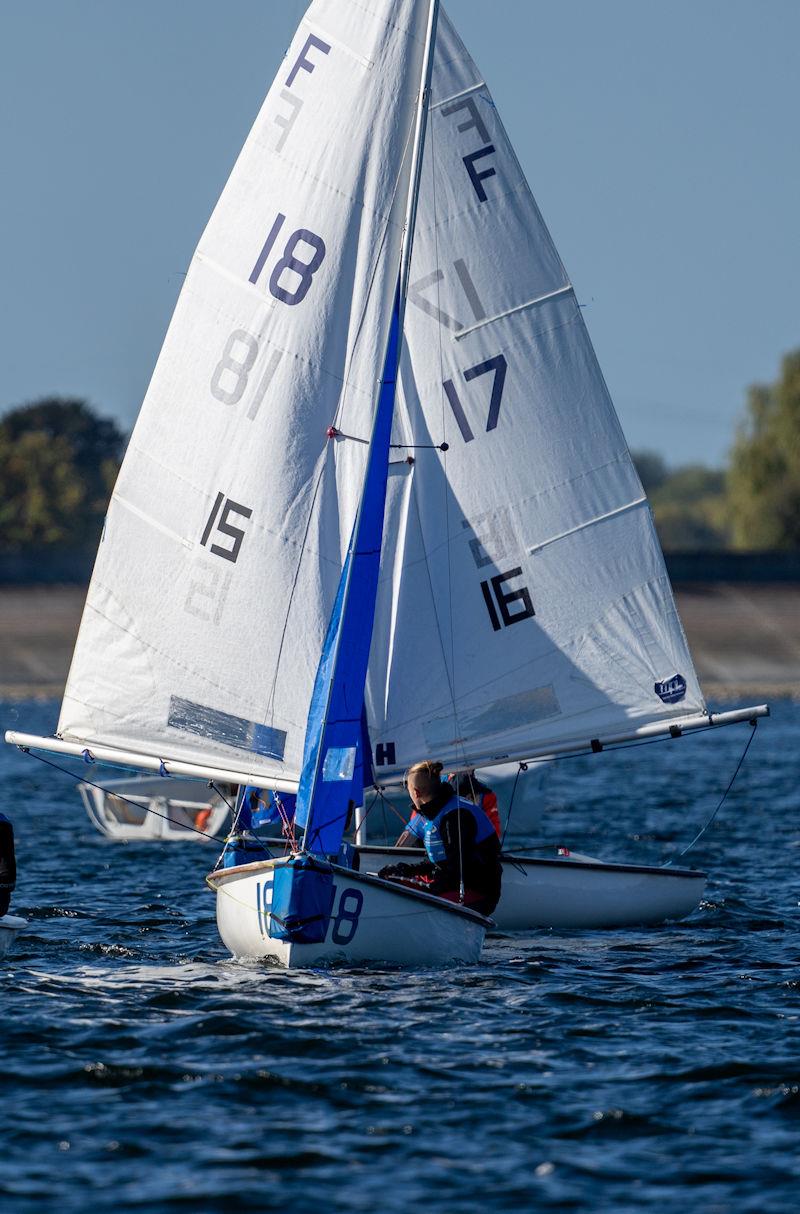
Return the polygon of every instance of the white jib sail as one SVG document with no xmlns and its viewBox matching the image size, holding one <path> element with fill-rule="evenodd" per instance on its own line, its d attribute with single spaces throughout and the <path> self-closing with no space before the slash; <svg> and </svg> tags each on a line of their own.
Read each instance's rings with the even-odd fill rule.
<svg viewBox="0 0 800 1214">
<path fill-rule="evenodd" d="M 113 495 L 58 723 L 62 737 L 251 771 L 255 780 L 298 775 L 312 683 L 361 487 L 365 446 L 326 438 L 329 425 L 358 436 L 368 436 L 397 276 L 414 116 L 430 0 L 315 0 L 305 16 L 194 255 Z"/>
<path fill-rule="evenodd" d="M 579 305 L 481 76 L 443 11 L 439 20 L 427 137 L 412 263 L 396 442 L 449 444 L 448 451 L 416 450 L 414 465 L 399 463 L 392 469 L 382 581 L 372 654 L 368 706 L 379 774 L 429 755 L 454 764 L 509 754 L 543 753 L 548 746 L 624 734 L 657 720 L 702 712 L 705 706 L 673 599 L 651 514 L 587 334 Z"/>
</svg>

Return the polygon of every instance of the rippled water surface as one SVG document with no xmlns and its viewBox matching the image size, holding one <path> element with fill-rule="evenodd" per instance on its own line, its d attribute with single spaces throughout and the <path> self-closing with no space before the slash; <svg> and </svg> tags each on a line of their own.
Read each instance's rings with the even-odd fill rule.
<svg viewBox="0 0 800 1214">
<path fill-rule="evenodd" d="M 2 1093 L 0 1115 L 0 1189 L 4 1211 L 397 1211 L 558 1210 L 743 1212 L 797 1210 L 800 1173 L 800 1000 L 798 763 L 800 706 L 781 703 L 758 731 L 733 793 L 690 857 L 711 873 L 704 904 L 683 924 L 612 932 L 553 932 L 489 939 L 480 965 L 443 972 L 329 971 L 290 973 L 227 960 L 215 928 L 213 898 L 202 882 L 216 852 L 204 844 L 110 844 L 91 828 L 70 779 L 7 747 L 0 754 L 0 808 L 16 822 L 20 879 L 12 910 L 30 919 L 30 928 L 0 966 Z M 740 725 L 712 735 L 556 764 L 535 796 L 541 813 L 536 836 L 601 856 L 659 863 L 685 846 L 712 811 L 741 754 L 750 729 Z M 0 705 L 1 724 L 46 732 L 54 728 L 55 704 Z"/>
</svg>

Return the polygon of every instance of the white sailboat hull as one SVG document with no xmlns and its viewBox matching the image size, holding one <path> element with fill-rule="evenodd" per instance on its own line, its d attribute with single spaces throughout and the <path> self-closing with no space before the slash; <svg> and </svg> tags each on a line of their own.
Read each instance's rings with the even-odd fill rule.
<svg viewBox="0 0 800 1214">
<path fill-rule="evenodd" d="M 378 878 L 333 866 L 335 891 L 333 910 L 325 940 L 318 944 L 294 943 L 272 939 L 269 934 L 273 871 L 287 861 L 279 859 L 214 871 L 206 880 L 217 895 L 217 922 L 221 938 L 236 959 L 265 959 L 289 968 L 313 967 L 338 962 L 350 964 L 379 963 L 409 967 L 439 967 L 477 962 L 490 919 L 426 894 L 400 888 Z"/>
<path fill-rule="evenodd" d="M 27 925 L 27 921 L 19 917 L 8 914 L 0 917 L 0 957 L 6 955 L 10 950 L 16 937 Z"/>
<path fill-rule="evenodd" d="M 707 875 L 697 870 L 611 863 L 576 854 L 547 858 L 536 858 L 506 854 L 503 858 L 502 896 L 492 916 L 497 931 L 531 931 L 545 928 L 590 929 L 651 925 L 684 917 L 697 908 L 705 887 Z M 419 849 L 357 848 L 361 871 L 376 873 L 385 865 L 423 858 Z"/>
<path fill-rule="evenodd" d="M 104 781 L 102 785 L 81 783 L 77 786 L 89 818 L 98 830 L 108 837 L 122 841 L 176 840 L 202 842 L 207 835 L 215 836 L 222 830 L 229 813 L 228 806 L 216 795 L 210 796 L 206 781 L 144 776 Z"/>
</svg>

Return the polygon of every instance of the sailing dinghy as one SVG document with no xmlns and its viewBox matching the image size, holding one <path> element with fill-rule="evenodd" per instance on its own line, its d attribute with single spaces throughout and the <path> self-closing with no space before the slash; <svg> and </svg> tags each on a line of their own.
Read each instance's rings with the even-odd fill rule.
<svg viewBox="0 0 800 1214">
<path fill-rule="evenodd" d="M 99 831 L 110 838 L 121 841 L 206 841 L 220 833 L 230 813 L 229 805 L 222 796 L 209 790 L 207 782 L 156 776 L 132 776 L 78 784 L 78 790 L 90 820 Z"/>
<path fill-rule="evenodd" d="M 339 848 L 349 812 L 369 786 L 391 786 L 413 760 L 432 755 L 452 770 L 484 768 L 646 737 L 673 736 L 712 724 L 694 671 L 646 501 L 584 326 L 580 307 L 480 74 L 436 0 L 314 0 L 301 24 L 192 260 L 110 506 L 54 740 L 9 732 L 7 741 L 150 770 L 298 793 L 296 852 L 214 870 L 220 935 L 233 953 L 302 965 L 333 957 L 431 965 L 476 959 L 488 921 L 462 908 L 352 869 Z M 719 725 L 764 715 L 763 705 L 717 716 Z"/>
<path fill-rule="evenodd" d="M 652 925 L 685 917 L 698 907 L 708 876 L 700 870 L 682 867 L 650 866 L 611 862 L 562 849 L 551 856 L 532 856 L 505 852 L 502 857 L 502 892 L 497 907 L 492 911 L 493 929 L 500 932 L 530 932 L 539 929 L 597 929 Z M 404 861 L 411 864 L 421 856 L 418 850 L 407 848 L 384 848 L 369 845 L 356 849 L 360 871 L 376 874 L 385 866 Z"/>
</svg>

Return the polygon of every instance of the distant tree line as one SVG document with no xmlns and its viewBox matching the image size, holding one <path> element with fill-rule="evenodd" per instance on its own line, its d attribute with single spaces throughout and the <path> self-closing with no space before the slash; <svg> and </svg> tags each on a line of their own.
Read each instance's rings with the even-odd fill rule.
<svg viewBox="0 0 800 1214">
<path fill-rule="evenodd" d="M 737 430 L 728 469 L 712 469 L 695 463 L 670 470 L 660 455 L 646 451 L 633 452 L 634 461 L 651 504 L 662 545 L 667 550 L 760 549 L 800 549 L 800 353 L 799 349 L 784 358 L 776 383 L 750 387 L 745 414 Z M 127 440 L 114 421 L 99 417 L 84 401 L 51 397 L 14 409 L 0 418 L 0 553 L 47 547 L 95 548 L 106 509 Z"/>
<path fill-rule="evenodd" d="M 664 550 L 783 550 L 800 548 L 800 349 L 784 357 L 776 383 L 750 387 L 744 416 L 738 427 L 728 469 L 711 469 L 697 463 L 669 470 L 660 456 L 643 450 L 632 454 L 651 504 Z"/>
<path fill-rule="evenodd" d="M 99 541 L 105 510 L 118 472 L 126 439 L 114 421 L 99 417 L 84 401 L 53 397 L 15 408 L 0 418 L 0 552 L 13 553 L 33 548 L 94 548 Z"/>
</svg>

